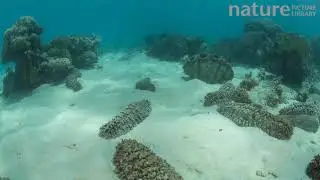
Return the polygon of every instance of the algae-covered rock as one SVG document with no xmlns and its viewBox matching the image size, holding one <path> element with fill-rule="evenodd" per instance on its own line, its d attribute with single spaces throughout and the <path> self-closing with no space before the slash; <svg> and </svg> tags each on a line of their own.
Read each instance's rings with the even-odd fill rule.
<svg viewBox="0 0 320 180">
<path fill-rule="evenodd" d="M 148 91 L 155 92 L 156 90 L 156 89 L 155 85 L 151 82 L 151 78 L 147 77 L 148 78 L 144 78 L 140 80 L 137 83 L 136 81 L 135 88 L 136 89 Z"/>
</svg>

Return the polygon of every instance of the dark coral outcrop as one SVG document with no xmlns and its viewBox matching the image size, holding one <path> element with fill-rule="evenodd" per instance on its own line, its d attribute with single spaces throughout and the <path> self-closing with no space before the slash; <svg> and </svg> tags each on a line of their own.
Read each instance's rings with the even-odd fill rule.
<svg viewBox="0 0 320 180">
<path fill-rule="evenodd" d="M 320 36 L 318 37 L 314 37 L 316 38 L 311 39 L 311 46 L 312 56 L 312 60 L 316 65 L 320 65 Z"/>
<path fill-rule="evenodd" d="M 47 83 L 51 83 L 63 81 L 70 73 L 74 68 L 72 65 L 71 60 L 67 58 L 53 58 L 49 57 L 48 59 L 40 64 L 40 71 L 39 71 L 44 78 L 47 82 Z"/>
<path fill-rule="evenodd" d="M 180 61 L 183 57 L 187 55 L 191 56 L 198 53 L 203 51 L 206 47 L 205 43 L 202 39 L 194 37 L 188 37 L 179 35 L 167 34 L 157 34 L 153 35 L 148 35 L 145 39 L 147 55 L 153 57 L 161 59 L 159 60 L 174 61 Z"/>
<path fill-rule="evenodd" d="M 262 64 L 264 55 L 272 48 L 273 44 L 273 40 L 277 35 L 278 33 L 282 33 L 283 31 L 279 26 L 271 21 L 267 20 L 259 21 L 255 20 L 249 22 L 245 24 L 243 29 L 243 33 L 240 37 L 232 38 L 227 38 L 220 41 L 214 44 L 212 48 L 212 51 L 229 59 L 233 62 L 249 65 L 255 66 L 259 66 Z"/>
<path fill-rule="evenodd" d="M 314 157 L 311 161 L 307 166 L 306 171 L 305 169 L 305 174 L 312 180 L 319 180 L 320 178 L 320 154 L 319 154 L 315 156 Z"/>
<path fill-rule="evenodd" d="M 34 18 L 28 16 L 24 17 L 21 17 L 12 27 L 7 29 L 4 34 L 3 40 L 2 59 L 4 64 L 9 61 L 13 61 L 16 65 L 15 70 L 8 73 L 4 79 L 3 83 L 4 89 L 4 95 L 8 96 L 14 91 L 26 91 L 31 90 L 37 87 L 41 84 L 41 78 L 39 74 L 38 69 L 39 65 L 43 58 L 41 53 L 41 49 L 40 36 L 42 32 L 42 28 L 38 24 Z"/>
<path fill-rule="evenodd" d="M 267 70 L 275 74 L 283 77 L 283 82 L 287 84 L 301 85 L 301 84 L 306 78 L 310 72 L 310 48 L 307 40 L 297 34 L 287 33 L 280 33 L 273 42 L 274 44 L 272 48 L 265 55 L 263 59 L 263 64 Z"/>
<path fill-rule="evenodd" d="M 151 82 L 151 78 L 147 77 L 148 78 L 144 78 L 136 82 L 135 87 L 135 89 L 147 91 L 154 92 L 156 91 L 156 89 L 155 85 Z"/>
<path fill-rule="evenodd" d="M 17 59 L 24 59 L 25 57 L 25 52 L 29 51 L 33 51 L 35 52 L 40 51 L 41 47 L 40 36 L 41 35 L 43 30 L 42 29 L 34 18 L 29 16 L 24 16 L 19 19 L 14 25 L 6 30 L 4 34 L 3 40 L 2 59 L 4 62 L 9 61 L 17 61 Z"/>
<path fill-rule="evenodd" d="M 310 67 L 311 59 L 310 55 L 311 49 L 307 39 L 297 34 L 286 32 L 282 30 L 280 26 L 270 21 L 252 21 L 245 24 L 243 33 L 240 38 L 226 39 L 213 45 L 212 51 L 229 59 L 233 62 L 235 62 L 253 66 L 260 66 L 265 67 L 267 71 L 271 72 L 279 76 L 283 76 L 283 82 L 292 85 L 300 85 L 309 74 L 311 70 Z"/>
<path fill-rule="evenodd" d="M 12 94 L 19 93 L 30 92 L 41 85 L 46 83 L 59 84 L 66 81 L 66 86 L 76 91 L 80 90 L 82 87 L 78 80 L 79 76 L 74 76 L 72 73 L 79 68 L 86 68 L 93 67 L 98 58 L 97 51 L 100 40 L 95 36 L 75 36 L 59 37 L 53 40 L 49 44 L 43 45 L 41 43 L 41 35 L 43 31 L 34 18 L 29 16 L 25 16 L 20 18 L 17 22 L 5 31 L 3 39 L 2 60 L 2 64 L 11 61 L 15 62 L 15 66 L 14 70 L 9 70 L 3 81 L 3 95 L 7 97 Z"/>
<path fill-rule="evenodd" d="M 51 41 L 46 47 L 47 54 L 50 56 L 61 58 L 67 58 L 71 59 L 73 65 L 77 68 L 82 69 L 93 68 L 95 64 L 98 60 L 98 47 L 100 43 L 100 39 L 98 37 L 94 35 L 90 36 L 79 36 L 71 35 L 73 36 L 58 37 Z"/>
<path fill-rule="evenodd" d="M 206 83 L 210 84 L 225 83 L 228 81 L 232 80 L 234 76 L 234 74 L 233 70 L 231 66 L 223 57 L 217 56 L 211 53 L 201 53 L 193 56 L 187 59 L 183 66 L 184 73 L 189 76 L 190 79 L 198 79 Z"/>
</svg>

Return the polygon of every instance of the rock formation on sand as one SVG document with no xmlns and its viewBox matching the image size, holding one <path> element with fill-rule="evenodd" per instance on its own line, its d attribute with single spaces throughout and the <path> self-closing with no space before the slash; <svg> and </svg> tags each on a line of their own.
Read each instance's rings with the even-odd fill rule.
<svg viewBox="0 0 320 180">
<path fill-rule="evenodd" d="M 3 95 L 7 97 L 13 94 L 19 93 L 30 92 L 41 85 L 47 83 L 59 84 L 67 80 L 66 78 L 78 68 L 87 68 L 92 67 L 97 61 L 97 50 L 100 40 L 95 36 L 72 36 L 56 38 L 46 45 L 41 44 L 41 37 L 43 30 L 34 18 L 29 16 L 25 16 L 20 18 L 18 21 L 5 31 L 3 39 L 2 59 L 2 63 L 6 63 L 12 61 L 16 64 L 15 69 L 9 70 L 3 81 Z M 70 79 L 69 77 L 66 85 L 69 86 Z M 78 89 L 80 87 L 78 82 Z"/>
<path fill-rule="evenodd" d="M 320 154 L 319 154 L 315 156 L 308 165 L 305 171 L 306 175 L 312 180 L 319 180 L 320 178 Z"/>
<path fill-rule="evenodd" d="M 155 85 L 151 82 L 151 78 L 147 77 L 148 78 L 144 78 L 136 82 L 135 87 L 135 89 L 148 91 L 153 92 L 157 91 L 156 90 L 156 89 Z"/>
</svg>

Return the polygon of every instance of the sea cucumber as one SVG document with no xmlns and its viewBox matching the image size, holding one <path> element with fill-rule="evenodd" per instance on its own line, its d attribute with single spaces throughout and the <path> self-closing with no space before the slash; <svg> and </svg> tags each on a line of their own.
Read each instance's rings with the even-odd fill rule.
<svg viewBox="0 0 320 180">
<path fill-rule="evenodd" d="M 282 140 L 289 140 L 293 134 L 293 126 L 280 117 L 277 116 L 270 113 L 259 105 L 242 103 L 229 103 L 227 104 L 220 104 L 217 110 L 220 114 L 230 119 L 237 125 L 241 127 L 257 127 L 259 128 L 270 136 Z"/>
<path fill-rule="evenodd" d="M 124 111 L 122 111 L 119 115 L 115 117 L 110 121 L 100 127 L 99 131 L 99 135 L 101 138 L 108 139 L 114 139 L 126 134 L 139 124 L 145 120 L 150 114 L 152 110 L 151 103 L 149 100 L 144 99 L 144 100 L 139 101 L 129 104 Z"/>
<path fill-rule="evenodd" d="M 116 147 L 116 151 L 113 158 L 113 163 L 115 167 L 115 172 L 120 180 L 165 180 L 183 180 L 183 177 L 176 172 L 174 167 L 173 167 L 164 159 L 156 155 L 151 149 L 135 140 L 131 139 L 126 139 L 118 143 Z"/>
<path fill-rule="evenodd" d="M 319 109 L 319 108 L 315 103 L 309 102 L 306 103 L 301 102 L 292 104 L 291 105 L 280 110 L 279 113 L 281 115 L 302 115 L 300 114 L 307 115 L 319 115 L 320 110 Z"/>
</svg>

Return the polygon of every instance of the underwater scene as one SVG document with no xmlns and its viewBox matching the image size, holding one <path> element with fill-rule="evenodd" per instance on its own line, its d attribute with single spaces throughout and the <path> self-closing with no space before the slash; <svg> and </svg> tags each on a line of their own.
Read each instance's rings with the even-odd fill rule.
<svg viewBox="0 0 320 180">
<path fill-rule="evenodd" d="M 0 180 L 241 180 L 320 180 L 320 11 L 320 0 L 255 0 L 150 0 L 90 0 L 68 1 L 12 0 L 1 2 L 0 11 L 1 90 L 0 105 Z"/>
</svg>

